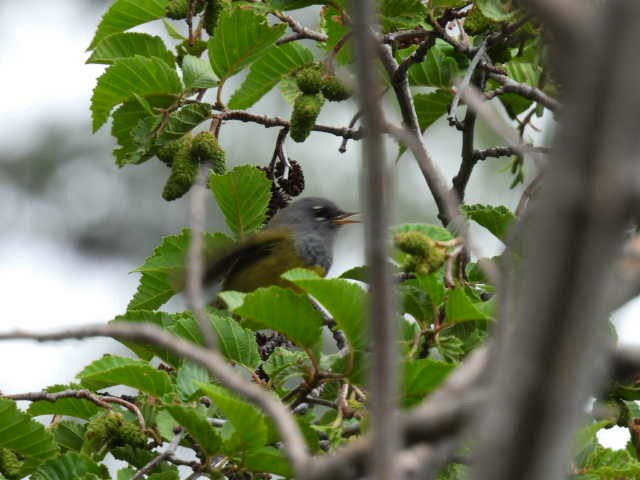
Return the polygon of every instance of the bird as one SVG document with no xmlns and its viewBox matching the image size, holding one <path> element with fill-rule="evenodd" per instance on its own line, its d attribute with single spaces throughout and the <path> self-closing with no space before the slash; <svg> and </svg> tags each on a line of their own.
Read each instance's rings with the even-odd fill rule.
<svg viewBox="0 0 640 480">
<path fill-rule="evenodd" d="M 215 258 L 205 266 L 203 279 L 206 286 L 221 282 L 221 290 L 233 290 L 248 293 L 262 287 L 275 286 L 292 287 L 281 275 L 289 270 L 296 268 L 307 268 L 313 270 L 321 276 L 325 276 L 332 264 L 335 239 L 338 231 L 344 224 L 359 223 L 359 220 L 351 218 L 357 213 L 343 211 L 331 200 L 319 197 L 307 197 L 295 201 L 288 206 L 278 211 L 264 228 Z"/>
</svg>

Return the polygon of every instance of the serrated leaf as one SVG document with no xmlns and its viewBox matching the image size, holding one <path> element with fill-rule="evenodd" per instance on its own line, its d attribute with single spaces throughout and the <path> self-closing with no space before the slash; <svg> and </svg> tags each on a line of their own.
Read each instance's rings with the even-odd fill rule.
<svg viewBox="0 0 640 480">
<path fill-rule="evenodd" d="M 403 375 L 402 386 L 403 398 L 402 402 L 405 407 L 411 406 L 419 402 L 429 393 L 435 390 L 455 367 L 455 365 L 425 358 L 425 359 L 406 361 L 403 366 Z"/>
<path fill-rule="evenodd" d="M 278 287 L 271 287 L 267 288 L 261 288 L 245 296 L 243 304 L 234 310 L 235 313 L 252 321 L 264 327 L 278 331 L 300 346 L 308 348 L 315 348 L 321 339 L 323 321 L 319 312 L 315 309 L 306 295 L 297 293 L 289 289 Z"/>
<path fill-rule="evenodd" d="M 96 404 L 89 400 L 78 398 L 61 398 L 54 402 L 43 400 L 32 402 L 27 411 L 30 416 L 53 415 L 62 415 L 85 419 L 87 420 L 96 414 L 100 409 Z M 71 389 L 80 389 L 79 385 L 56 385 L 46 389 L 47 392 L 53 393 Z"/>
<path fill-rule="evenodd" d="M 162 60 L 156 57 L 147 58 L 139 55 L 133 57 L 117 59 L 98 79 L 97 85 L 94 89 L 91 104 L 93 123 L 93 132 L 97 131 L 107 120 L 113 108 L 119 104 L 132 100 L 139 96 L 143 97 L 155 95 L 177 94 L 183 89 L 176 71 L 170 67 Z"/>
<path fill-rule="evenodd" d="M 216 385 L 200 383 L 199 386 L 203 393 L 208 396 L 229 421 L 222 430 L 223 442 L 223 450 L 227 453 L 237 454 L 250 449 L 264 446 L 268 440 L 268 428 L 265 416 L 254 406 L 240 399 L 222 387 Z"/>
<path fill-rule="evenodd" d="M 216 27 L 216 35 L 209 40 L 208 47 L 210 61 L 214 71 L 220 79 L 225 79 L 237 73 L 256 59 L 286 31 L 287 26 L 283 24 L 272 26 L 268 24 L 264 15 L 257 14 L 250 10 L 238 8 L 232 8 L 223 10 Z"/>
<path fill-rule="evenodd" d="M 247 76 L 242 84 L 234 93 L 229 102 L 229 108 L 236 109 L 245 109 L 250 107 L 269 91 L 284 77 L 300 67 L 313 62 L 313 54 L 305 47 L 295 42 L 282 45 L 272 45 L 253 63 Z"/>
<path fill-rule="evenodd" d="M 64 450 L 80 451 L 84 443 L 84 436 L 86 424 L 82 424 L 78 422 L 67 420 L 63 420 L 50 427 L 50 430 L 59 446 Z"/>
<path fill-rule="evenodd" d="M 163 19 L 163 23 L 166 31 L 168 35 L 172 38 L 176 40 L 183 41 L 187 38 L 183 36 L 168 19 L 164 18 Z"/>
<path fill-rule="evenodd" d="M 506 243 L 508 230 L 511 225 L 516 219 L 515 215 L 507 208 L 503 206 L 496 206 L 476 204 L 477 205 L 464 205 L 462 208 L 466 217 L 474 221 L 488 230 L 500 240 Z"/>
<path fill-rule="evenodd" d="M 166 237 L 142 266 L 135 270 L 143 273 L 137 291 L 127 307 L 129 311 L 134 310 L 154 310 L 160 307 L 183 288 L 186 259 L 191 237 L 190 230 L 184 229 L 180 234 Z M 205 258 L 214 257 L 222 250 L 228 247 L 233 242 L 227 236 L 221 233 L 208 233 L 204 235 L 205 251 Z"/>
<path fill-rule="evenodd" d="M 155 140 L 155 146 L 160 147 L 172 141 L 179 139 L 199 125 L 203 122 L 211 118 L 211 111 L 212 107 L 209 103 L 198 102 L 186 105 L 171 113 L 168 121 Z"/>
<path fill-rule="evenodd" d="M 32 480 L 61 480 L 80 479 L 87 476 L 94 475 L 100 478 L 108 478 L 108 472 L 105 466 L 99 464 L 87 456 L 73 451 L 70 451 L 65 454 L 50 460 L 41 465 L 38 469 L 31 477 Z"/>
<path fill-rule="evenodd" d="M 209 375 L 206 369 L 198 365 L 188 361 L 184 361 L 177 371 L 176 378 L 176 382 L 177 390 L 180 396 L 184 401 L 188 401 L 198 390 L 196 382 L 203 382 L 205 383 L 209 381 Z"/>
<path fill-rule="evenodd" d="M 265 222 L 267 209 L 271 196 L 271 183 L 267 178 L 265 173 L 250 165 L 244 165 L 235 168 L 223 175 L 212 175 L 210 181 L 210 187 L 224 216 L 229 227 L 240 239 L 258 229 Z"/>
<path fill-rule="evenodd" d="M 242 465 L 247 469 L 251 471 L 269 473 L 282 476 L 288 478 L 293 475 L 293 471 L 288 460 L 281 450 L 275 448 L 270 446 L 266 446 L 247 451 L 242 461 Z"/>
<path fill-rule="evenodd" d="M 146 104 L 141 103 L 138 99 L 129 101 L 123 104 L 114 111 L 111 132 L 112 136 L 116 139 L 121 148 L 114 149 L 114 155 L 116 158 L 116 163 L 120 168 L 127 164 L 137 164 L 151 157 L 150 152 L 139 152 L 139 146 L 134 140 L 132 134 L 140 122 L 140 121 L 153 115 L 148 112 L 149 108 L 168 108 L 176 99 L 166 96 L 151 96 L 141 100 Z"/>
<path fill-rule="evenodd" d="M 186 55 L 182 63 L 183 79 L 186 89 L 198 89 L 214 87 L 218 84 L 218 79 L 213 71 L 209 62 L 203 59 L 190 55 Z"/>
<path fill-rule="evenodd" d="M 255 333 L 250 330 L 244 328 L 235 320 L 231 316 L 221 313 L 214 312 L 209 315 L 218 338 L 220 351 L 229 360 L 243 365 L 251 370 L 255 370 L 259 365 L 261 361 L 257 346 Z"/>
<path fill-rule="evenodd" d="M 289 379 L 303 376 L 309 368 L 309 358 L 305 353 L 298 351 L 292 351 L 278 346 L 271 354 L 262 367 L 265 372 L 269 377 L 273 385 L 277 388 L 282 387 Z"/>
<path fill-rule="evenodd" d="M 86 388 L 96 390 L 115 385 L 126 385 L 155 396 L 161 396 L 175 390 L 168 374 L 151 366 L 148 362 L 112 355 L 108 355 L 93 362 L 82 370 L 77 376 Z"/>
<path fill-rule="evenodd" d="M 625 450 L 613 450 L 600 445 L 596 445 L 593 451 L 587 458 L 582 467 L 588 474 L 600 479 L 612 480 L 621 478 L 628 479 L 636 479 L 640 478 L 640 462 L 631 456 L 629 452 Z"/>
<path fill-rule="evenodd" d="M 296 80 L 290 76 L 286 76 L 281 79 L 279 86 L 280 91 L 282 96 L 286 103 L 292 106 L 294 105 L 296 98 L 300 95 L 301 91 L 297 85 Z"/>
<path fill-rule="evenodd" d="M 444 49 L 438 41 L 428 52 L 423 62 L 415 64 L 409 69 L 408 74 L 410 85 L 420 86 L 443 87 L 441 88 L 451 87 L 454 79 L 457 75 L 459 70 L 458 65 L 455 59 L 446 55 Z M 405 52 L 409 53 L 413 50 L 409 49 Z"/>
<path fill-rule="evenodd" d="M 413 99 L 420 128 L 423 132 L 441 117 L 448 112 L 449 107 L 453 99 L 453 94 L 447 90 L 440 89 L 427 94 L 421 93 L 414 95 Z"/>
<path fill-rule="evenodd" d="M 275 10 L 293 10 L 307 7 L 313 5 L 325 5 L 330 2 L 327 0 L 268 0 L 268 3 L 271 8 Z"/>
<path fill-rule="evenodd" d="M 410 28 L 422 25 L 427 14 L 426 8 L 422 0 L 380 0 L 380 13 L 382 17 L 383 28 L 385 32 L 402 28 Z"/>
<path fill-rule="evenodd" d="M 33 419 L 28 415 L 18 410 L 15 402 L 11 400 L 0 398 L 0 448 L 9 448 L 25 459 L 25 464 L 22 470 L 23 475 L 30 473 L 40 463 L 58 454 L 58 447 L 52 434 L 44 429 L 43 425 Z"/>
<path fill-rule="evenodd" d="M 178 423 L 180 425 L 185 428 L 207 454 L 212 455 L 218 453 L 222 442 L 222 438 L 213 426 L 209 422 L 204 412 L 196 408 L 182 405 L 169 405 L 164 407 Z"/>
<path fill-rule="evenodd" d="M 90 51 L 95 48 L 98 43 L 108 36 L 117 33 L 125 31 L 133 27 L 165 16 L 165 10 L 168 0 L 116 0 L 102 18 L 89 48 Z"/>
<path fill-rule="evenodd" d="M 447 322 L 453 324 L 470 321 L 491 320 L 491 318 L 478 308 L 474 304 L 462 288 L 457 287 L 449 291 L 446 303 L 446 314 Z"/>
<path fill-rule="evenodd" d="M 86 63 L 90 64 L 94 63 L 99 64 L 111 64 L 117 59 L 131 57 L 138 55 L 146 57 L 158 57 L 165 61 L 170 67 L 174 67 L 175 61 L 174 56 L 169 51 L 161 38 L 144 33 L 132 32 L 124 32 L 111 35 L 100 42 L 92 53 Z"/>
<path fill-rule="evenodd" d="M 318 277 L 314 278 L 295 276 L 298 270 L 309 272 L 303 269 L 296 269 L 284 274 L 283 278 L 287 279 L 315 298 L 331 315 L 339 329 L 343 331 L 352 349 L 362 351 L 366 348 L 368 340 L 366 319 L 365 314 L 367 301 L 366 293 L 360 286 L 343 279 L 326 279 Z"/>
<path fill-rule="evenodd" d="M 328 38 L 324 45 L 325 50 L 329 51 L 333 50 L 336 46 L 350 31 L 348 23 L 342 16 L 342 14 L 333 6 L 326 6 L 321 11 L 321 29 L 326 33 Z M 341 64 L 348 64 L 353 62 L 353 50 L 350 39 L 348 39 L 338 53 L 335 59 Z"/>
<path fill-rule="evenodd" d="M 515 18 L 518 14 L 518 12 L 513 5 L 512 0 L 476 0 L 474 3 L 475 7 L 479 8 L 483 15 L 484 16 L 496 22 L 506 22 Z"/>
</svg>

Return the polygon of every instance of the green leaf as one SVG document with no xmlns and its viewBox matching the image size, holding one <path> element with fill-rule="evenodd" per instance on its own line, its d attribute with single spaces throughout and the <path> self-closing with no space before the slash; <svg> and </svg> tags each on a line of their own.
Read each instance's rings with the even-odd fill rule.
<svg viewBox="0 0 640 480">
<path fill-rule="evenodd" d="M 445 50 L 438 41 L 428 52 L 423 62 L 415 64 L 409 69 L 408 73 L 410 84 L 415 86 L 450 87 L 453 83 L 454 78 L 458 75 L 459 68 L 455 59 L 445 54 Z M 411 53 L 413 49 L 403 50 L 403 54 Z"/>
<path fill-rule="evenodd" d="M 225 453 L 236 453 L 265 445 L 268 439 L 268 429 L 266 419 L 262 413 L 254 406 L 240 399 L 223 388 L 215 385 L 202 383 L 198 385 L 203 393 L 208 396 L 230 422 L 221 430 L 224 441 L 223 446 Z"/>
<path fill-rule="evenodd" d="M 70 451 L 65 454 L 50 460 L 41 465 L 38 469 L 31 477 L 32 480 L 65 480 L 86 478 L 86 476 L 95 475 L 99 478 L 108 478 L 108 472 L 106 466 L 97 463 L 87 456 L 73 451 Z"/>
<path fill-rule="evenodd" d="M 134 296 L 127 306 L 127 310 L 154 310 L 165 304 L 170 298 L 174 296 L 177 292 L 171 285 L 165 272 L 145 272 L 142 276 L 137 290 Z"/>
<path fill-rule="evenodd" d="M 143 310 L 131 310 L 122 315 L 115 317 L 111 322 L 118 322 L 122 321 L 139 323 L 148 322 L 165 329 L 176 322 L 176 316 L 163 312 L 159 312 Z M 122 343 L 135 353 L 142 359 L 148 361 L 152 359 L 154 355 L 173 365 L 178 364 L 177 357 L 167 350 L 148 344 L 119 340 Z"/>
<path fill-rule="evenodd" d="M 272 45 L 254 62 L 247 76 L 242 84 L 234 93 L 229 102 L 229 108 L 236 109 L 245 109 L 250 107 L 269 91 L 284 77 L 300 67 L 313 62 L 313 54 L 306 48 L 296 42 L 292 42 L 282 45 Z"/>
<path fill-rule="evenodd" d="M 427 94 L 422 93 L 416 94 L 413 97 L 420 128 L 423 132 L 436 121 L 441 117 L 448 112 L 449 107 L 453 99 L 453 94 L 447 90 L 440 89 Z"/>
<path fill-rule="evenodd" d="M 86 63 L 111 64 L 117 59 L 131 57 L 138 55 L 146 57 L 158 57 L 165 61 L 170 67 L 174 67 L 175 61 L 174 56 L 169 51 L 161 38 L 144 33 L 130 32 L 112 34 L 99 43 Z"/>
<path fill-rule="evenodd" d="M 222 442 L 222 440 L 215 428 L 211 425 L 203 411 L 193 407 L 178 405 L 171 405 L 164 407 L 178 423 L 180 425 L 185 428 L 188 432 L 204 450 L 207 454 L 212 455 L 218 453 Z"/>
<path fill-rule="evenodd" d="M 113 154 L 116 158 L 116 163 L 120 168 L 127 164 L 137 164 L 151 157 L 151 153 L 139 148 L 138 142 L 135 142 L 132 134 L 141 121 L 153 116 L 149 111 L 150 108 L 167 108 L 174 103 L 175 99 L 168 96 L 151 96 L 144 99 L 138 98 L 125 103 L 116 109 L 112 116 L 113 120 L 112 124 L 111 133 L 117 141 L 121 148 L 115 149 Z M 141 99 L 145 103 L 140 103 Z"/>
<path fill-rule="evenodd" d="M 136 26 L 165 16 L 165 10 L 168 0 L 116 0 L 110 8 L 103 16 L 99 24 L 95 35 L 88 50 L 94 49 L 98 43 L 111 34 L 122 32 Z"/>
<path fill-rule="evenodd" d="M 54 426 L 49 428 L 59 446 L 64 450 L 80 451 L 84 443 L 84 436 L 86 424 L 82 424 L 74 421 L 64 420 L 57 422 Z"/>
<path fill-rule="evenodd" d="M 144 264 L 134 271 L 143 273 L 138 289 L 128 306 L 128 310 L 154 310 L 160 307 L 183 288 L 185 283 L 184 279 L 186 259 L 191 237 L 190 230 L 185 229 L 179 234 L 163 238 L 161 245 L 156 248 L 151 256 L 147 258 Z M 205 259 L 212 258 L 231 245 L 232 241 L 225 235 L 221 233 L 208 233 L 204 235 L 205 251 Z"/>
<path fill-rule="evenodd" d="M 447 322 L 454 324 L 462 322 L 484 320 L 491 320 L 491 318 L 478 308 L 474 304 L 462 288 L 457 287 L 449 291 L 448 297 L 446 303 L 446 312 Z"/>
<path fill-rule="evenodd" d="M 271 196 L 271 183 L 267 178 L 265 173 L 250 165 L 244 165 L 235 168 L 223 175 L 212 175 L 210 181 L 210 187 L 224 216 L 229 227 L 240 239 L 260 228 L 266 218 L 267 209 Z"/>
<path fill-rule="evenodd" d="M 165 371 L 157 370 L 147 362 L 113 355 L 107 355 L 93 362 L 82 370 L 77 376 L 86 388 L 96 390 L 115 385 L 126 385 L 155 396 L 160 396 L 175 391 L 169 376 Z"/>
<path fill-rule="evenodd" d="M 587 448 L 598 443 L 597 432 L 606 427 L 611 425 L 610 421 L 605 420 L 597 422 L 594 422 L 586 426 L 579 430 L 576 436 L 574 452 L 576 456 L 580 455 Z"/>
<path fill-rule="evenodd" d="M 402 383 L 403 401 L 403 406 L 408 407 L 420 402 L 427 394 L 435 390 L 455 367 L 455 365 L 426 358 L 422 359 L 404 362 L 404 370 Z"/>
<path fill-rule="evenodd" d="M 163 19 L 163 23 L 166 31 L 169 36 L 170 37 L 176 40 L 183 41 L 188 39 L 182 35 L 168 19 L 164 18 Z"/>
<path fill-rule="evenodd" d="M 218 297 L 222 299 L 230 312 L 238 308 L 242 305 L 247 294 L 243 292 L 228 290 L 230 291 L 224 291 L 219 293 Z"/>
<path fill-rule="evenodd" d="M 326 33 L 328 38 L 324 45 L 325 50 L 332 51 L 341 40 L 351 31 L 348 25 L 348 22 L 343 19 L 341 12 L 337 10 L 334 6 L 327 6 L 321 10 L 321 29 Z M 335 59 L 341 64 L 348 64 L 354 62 L 352 45 L 350 39 L 348 39 L 338 53 Z"/>
<path fill-rule="evenodd" d="M 89 400 L 78 398 L 62 398 L 54 402 L 43 400 L 32 402 L 27 411 L 30 416 L 53 415 L 61 415 L 74 417 L 88 420 L 97 413 L 100 409 L 96 404 Z M 55 385 L 45 390 L 52 393 L 72 389 L 80 389 L 81 387 L 77 385 Z"/>
<path fill-rule="evenodd" d="M 424 20 L 427 15 L 427 10 L 422 0 L 381 0 L 380 13 L 382 17 L 383 28 L 385 32 L 402 28 L 409 28 L 424 24 Z"/>
<path fill-rule="evenodd" d="M 287 288 L 275 287 L 261 288 L 245 296 L 244 303 L 233 312 L 252 321 L 266 328 L 273 329 L 285 335 L 300 346 L 308 348 L 315 348 L 321 339 L 323 321 L 320 313 L 315 309 L 306 295 L 300 294 Z"/>
<path fill-rule="evenodd" d="M 218 84 L 218 79 L 212 69 L 210 63 L 203 59 L 190 55 L 186 55 L 182 63 L 183 79 L 186 89 L 198 89 L 214 87 Z"/>
<path fill-rule="evenodd" d="M 512 20 L 518 15 L 518 11 L 514 9 L 512 0 L 476 0 L 474 3 L 475 7 L 479 8 L 483 15 L 484 16 L 496 22 L 504 22 Z"/>
<path fill-rule="evenodd" d="M 169 119 L 166 125 L 161 131 L 155 141 L 155 146 L 160 147 L 172 141 L 179 139 L 199 125 L 203 122 L 211 118 L 211 112 L 212 106 L 207 103 L 198 102 L 190 104 L 184 106 L 170 114 Z"/>
<path fill-rule="evenodd" d="M 330 2 L 327 0 L 321 1 L 315 0 L 268 0 L 270 7 L 275 10 L 293 10 L 307 7 L 313 5 L 325 5 Z"/>
<path fill-rule="evenodd" d="M 587 471 L 588 474 L 593 476 L 593 478 L 612 480 L 621 478 L 628 479 L 636 479 L 640 478 L 640 462 L 631 456 L 629 452 L 625 450 L 614 450 L 596 445 L 593 451 L 586 460 L 580 467 Z"/>
<path fill-rule="evenodd" d="M 305 269 L 296 269 L 284 274 L 283 277 L 298 286 L 311 295 L 328 311 L 336 322 L 339 329 L 343 331 L 352 349 L 364 351 L 368 343 L 367 326 L 365 314 L 367 302 L 366 292 L 358 285 L 343 279 L 332 279 L 316 278 L 296 278 L 296 271 Z"/>
<path fill-rule="evenodd" d="M 178 471 L 174 470 L 168 470 L 168 471 L 157 473 L 152 474 L 147 477 L 147 480 L 178 480 L 180 479 Z"/>
<path fill-rule="evenodd" d="M 0 398 L 0 448 L 7 448 L 24 458 L 25 462 L 22 472 L 25 475 L 29 473 L 42 462 L 58 454 L 58 447 L 52 434 L 44 429 L 43 425 L 18 409 L 14 401 Z"/>
<path fill-rule="evenodd" d="M 176 381 L 177 390 L 181 398 L 185 401 L 190 400 L 193 395 L 199 390 L 195 382 L 206 382 L 210 381 L 208 371 L 201 366 L 185 360 L 177 370 Z"/>
<path fill-rule="evenodd" d="M 210 61 L 214 71 L 220 79 L 225 79 L 237 73 L 257 58 L 285 32 L 287 27 L 284 23 L 271 27 L 266 20 L 266 16 L 257 14 L 250 10 L 238 8 L 224 9 L 219 19 L 216 29 L 216 35 L 209 40 L 208 49 Z"/>
<path fill-rule="evenodd" d="M 135 470 L 131 468 L 126 468 L 118 470 L 117 475 L 117 480 L 130 480 L 135 476 L 136 470 Z"/>
<path fill-rule="evenodd" d="M 347 270 L 341 274 L 339 278 L 343 278 L 348 279 L 355 280 L 366 283 L 368 282 L 369 270 L 367 266 L 357 266 Z"/>
<path fill-rule="evenodd" d="M 229 360 L 243 365 L 251 370 L 255 370 L 259 365 L 261 361 L 257 346 L 255 333 L 250 330 L 244 328 L 235 320 L 231 316 L 221 313 L 210 313 L 213 327 L 218 337 L 220 351 Z"/>
<path fill-rule="evenodd" d="M 303 377 L 308 370 L 309 366 L 309 358 L 305 353 L 298 351 L 292 351 L 278 346 L 272 353 L 262 367 L 265 372 L 269 377 L 272 384 L 277 388 L 283 387 L 290 379 Z"/>
<path fill-rule="evenodd" d="M 294 474 L 289 462 L 281 450 L 275 448 L 270 446 L 265 446 L 247 451 L 243 459 L 242 464 L 245 468 L 251 471 L 269 473 L 282 476 L 288 478 Z"/>
<path fill-rule="evenodd" d="M 477 205 L 465 205 L 462 207 L 464 215 L 488 230 L 500 240 L 506 242 L 509 228 L 516 218 L 514 214 L 507 208 L 503 206 L 496 206 L 476 204 Z"/>
<path fill-rule="evenodd" d="M 113 108 L 117 105 L 134 99 L 138 96 L 142 97 L 166 94 L 177 94 L 183 89 L 176 71 L 167 65 L 165 61 L 156 57 L 147 58 L 139 55 L 133 57 L 116 59 L 112 65 L 99 78 L 92 97 L 91 104 L 93 123 L 93 132 L 97 131 L 107 120 Z"/>
</svg>

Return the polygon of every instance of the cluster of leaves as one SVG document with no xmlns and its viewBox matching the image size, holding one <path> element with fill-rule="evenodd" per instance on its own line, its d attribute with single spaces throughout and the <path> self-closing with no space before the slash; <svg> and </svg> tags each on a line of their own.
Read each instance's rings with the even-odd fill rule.
<svg viewBox="0 0 640 480">
<path fill-rule="evenodd" d="M 294 140 L 304 140 L 313 127 L 324 100 L 344 100 L 349 93 L 342 70 L 353 62 L 350 21 L 344 1 L 270 0 L 255 2 L 221 0 L 116 0 L 103 17 L 92 42 L 89 62 L 108 65 L 95 87 L 91 104 L 94 131 L 111 119 L 117 165 L 139 164 L 155 156 L 173 168 L 164 195 L 173 199 L 189 190 L 199 164 L 223 165 L 224 153 L 216 142 L 225 114 L 250 108 L 276 85 L 293 108 L 290 134 Z M 95 393 L 93 398 L 79 396 L 35 401 L 22 413 L 11 400 L 0 399 L 0 478 L 69 479 L 109 478 L 103 460 L 108 453 L 128 465 L 118 471 L 118 479 L 130 479 L 172 441 L 193 451 L 197 460 L 187 461 L 168 454 L 137 477 L 159 480 L 179 479 L 177 465 L 185 465 L 214 479 L 290 477 L 292 473 L 272 421 L 259 410 L 220 385 L 205 370 L 156 346 L 125 342 L 137 358 L 106 356 L 80 370 L 77 384 L 52 386 L 49 393 L 84 389 Z M 241 374 L 263 386 L 293 410 L 312 453 L 331 451 L 368 429 L 367 393 L 364 376 L 368 363 L 366 307 L 367 301 L 367 269 L 359 266 L 329 280 L 301 268 L 283 275 L 289 288 L 274 285 L 248 293 L 229 291 L 218 294 L 227 307 L 207 311 L 223 357 Z M 408 410 L 434 391 L 467 354 L 485 340 L 495 316 L 494 288 L 476 265 L 454 250 L 458 241 L 448 229 L 428 224 L 406 224 L 394 227 L 394 267 L 401 278 L 398 318 L 402 358 L 401 405 Z M 398 62 L 413 55 L 428 35 L 435 37 L 423 60 L 409 67 L 408 77 L 420 126 L 423 131 L 448 112 L 455 96 L 454 80 L 465 73 L 478 46 L 485 45 L 492 65 L 514 80 L 553 93 L 554 85 L 545 70 L 545 51 L 539 24 L 518 9 L 516 0 L 378 0 L 380 24 Z M 278 164 L 262 170 L 247 164 L 227 171 L 220 166 L 207 182 L 231 232 L 204 234 L 206 260 L 260 229 L 274 210 L 273 191 L 296 196 L 305 186 L 299 164 L 292 163 L 296 181 L 277 171 Z M 205 342 L 191 312 L 169 313 L 159 309 L 182 290 L 191 231 L 185 231 L 165 238 L 140 268 L 140 284 L 126 311 L 114 322 L 149 322 L 199 346 Z M 577 457 L 575 475 L 588 480 L 639 476 L 637 450 L 612 452 L 596 444 L 594 435 L 606 422 L 589 427 Z M 314 50 L 286 39 L 287 23 L 269 22 L 269 18 L 284 20 L 289 11 L 320 4 L 320 33 L 327 38 Z M 515 217 L 506 207 L 464 205 L 464 214 L 504 242 Z M 530 99 L 510 92 L 497 97 L 510 117 L 542 113 L 542 107 Z M 161 18 L 174 45 L 169 47 L 160 37 L 128 31 L 134 27 Z M 136 394 L 106 406 L 98 392 L 117 386 L 132 387 Z M 222 92 L 227 79 L 245 71 L 245 80 L 227 100 Z M 442 30 L 455 17 L 466 45 L 453 42 Z M 465 467 L 454 464 L 441 474 L 443 479 L 465 478 Z M 347 344 L 337 352 L 326 325 L 341 331 Z M 33 418 L 52 414 L 56 420 L 46 428 Z M 515 180 L 522 181 L 522 160 L 513 160 Z M 211 134 L 191 134 L 211 119 Z M 481 88 L 497 88 L 496 80 L 481 81 Z M 209 89 L 216 89 L 215 100 L 202 102 Z M 171 19 L 186 20 L 187 35 Z"/>
</svg>

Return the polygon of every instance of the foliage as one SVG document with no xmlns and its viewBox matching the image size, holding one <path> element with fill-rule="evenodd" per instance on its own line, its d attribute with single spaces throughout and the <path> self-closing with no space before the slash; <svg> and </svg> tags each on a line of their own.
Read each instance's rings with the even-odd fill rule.
<svg viewBox="0 0 640 480">
<path fill-rule="evenodd" d="M 206 184 L 230 231 L 204 234 L 205 263 L 220 258 L 261 229 L 270 216 L 287 203 L 285 165 L 302 175 L 301 167 L 277 156 L 267 170 L 246 163 L 224 172 L 224 152 L 216 140 L 224 135 L 223 122 L 238 120 L 285 128 L 277 146 L 288 137 L 301 143 L 314 131 L 329 131 L 315 124 L 325 100 L 347 100 L 354 85 L 345 71 L 352 65 L 351 24 L 343 1 L 272 0 L 261 2 L 201 1 L 161 0 L 115 0 L 102 18 L 90 46 L 89 62 L 107 65 L 92 94 L 91 105 L 94 132 L 112 120 L 111 131 L 119 146 L 114 153 L 118 166 L 135 165 L 156 158 L 172 169 L 163 195 L 170 200 L 189 192 L 199 166 L 217 162 Z M 47 388 L 51 395 L 86 389 L 96 395 L 33 401 L 25 414 L 10 400 L 0 399 L 0 461 L 0 478 L 21 478 L 31 473 L 33 479 L 109 478 L 102 461 L 107 452 L 128 464 L 117 473 L 124 480 L 158 456 L 155 447 L 174 440 L 195 453 L 194 468 L 215 479 L 290 477 L 293 473 L 271 419 L 253 405 L 224 388 L 202 368 L 156 346 L 124 342 L 137 358 L 106 356 L 81 369 L 75 383 Z M 295 269 L 283 274 L 283 285 L 265 287 L 249 293 L 227 291 L 207 314 L 222 355 L 238 374 L 254 380 L 288 406 L 309 403 L 307 413 L 296 416 L 311 451 L 332 450 L 348 441 L 350 427 L 367 430 L 365 371 L 369 360 L 367 321 L 367 268 L 357 267 L 336 278 L 325 279 L 312 270 Z M 482 59 L 479 76 L 467 71 L 479 45 L 487 41 L 489 55 L 511 79 L 553 95 L 557 89 L 545 66 L 547 52 L 536 21 L 517 9 L 517 2 L 444 0 L 379 0 L 379 21 L 398 62 L 409 62 L 410 107 L 415 110 L 417 128 L 423 132 L 445 115 L 455 127 L 458 112 L 451 110 L 457 81 L 466 75 L 479 87 L 491 91 L 499 87 L 495 79 L 481 83 L 476 78 L 499 68 Z M 394 264 L 400 277 L 398 322 L 401 326 L 402 375 L 400 401 L 403 409 L 411 409 L 439 387 L 466 356 L 485 340 L 495 316 L 494 288 L 475 263 L 467 264 L 454 231 L 427 222 L 394 226 Z M 185 266 L 192 233 L 188 230 L 165 237 L 137 271 L 142 277 L 126 312 L 113 322 L 149 322 L 194 344 L 205 344 L 198 323 L 190 312 L 171 313 L 158 310 L 185 287 Z M 598 423 L 581 433 L 574 479 L 640 478 L 640 466 L 635 451 L 611 451 L 596 444 L 595 433 L 606 425 Z M 517 216 L 504 206 L 462 205 L 464 215 L 504 241 Z M 523 133 L 534 115 L 541 116 L 545 109 L 523 91 L 496 95 L 505 113 L 519 122 Z M 292 108 L 291 121 L 246 112 L 277 86 Z M 312 5 L 318 6 L 320 31 L 302 30 L 287 16 Z M 178 479 L 176 456 L 168 455 L 146 473 L 148 479 Z M 128 30 L 162 18 L 172 43 L 168 46 L 160 37 Z M 438 22 L 458 18 L 466 34 L 451 39 Z M 135 392 L 105 406 L 106 389 L 127 386 Z M 466 478 L 466 467 L 450 464 L 440 478 Z M 343 333 L 346 345 L 336 353 L 328 326 Z M 247 74 L 231 96 L 224 88 L 229 77 Z M 44 415 L 66 416 L 45 428 L 32 418 Z M 620 386 L 611 397 L 636 399 L 636 392 Z M 516 156 L 512 169 L 517 181 L 523 181 L 522 159 Z M 307 48 L 299 39 L 315 40 L 320 48 Z M 391 102 L 393 89 L 385 89 L 382 101 Z M 215 101 L 201 101 L 209 90 L 215 91 Z M 341 108 L 347 112 L 353 105 L 346 101 Z M 627 418 L 636 412 L 627 405 Z M 518 21 L 518 29 L 504 28 Z"/>
</svg>

